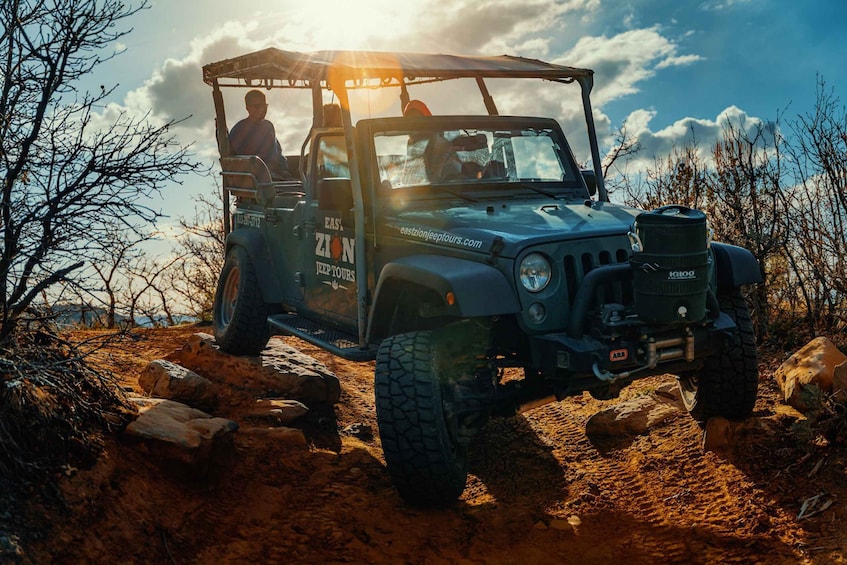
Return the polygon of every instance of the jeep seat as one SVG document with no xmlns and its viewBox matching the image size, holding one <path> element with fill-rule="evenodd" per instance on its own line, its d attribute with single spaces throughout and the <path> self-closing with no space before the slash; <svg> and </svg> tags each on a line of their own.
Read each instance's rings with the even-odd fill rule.
<svg viewBox="0 0 847 565">
<path fill-rule="evenodd" d="M 255 155 L 237 155 L 220 158 L 224 189 L 238 198 L 254 199 L 264 205 L 270 204 L 276 195 L 285 194 L 302 196 L 302 183 L 295 181 L 273 181 L 267 166 L 261 158 Z"/>
</svg>

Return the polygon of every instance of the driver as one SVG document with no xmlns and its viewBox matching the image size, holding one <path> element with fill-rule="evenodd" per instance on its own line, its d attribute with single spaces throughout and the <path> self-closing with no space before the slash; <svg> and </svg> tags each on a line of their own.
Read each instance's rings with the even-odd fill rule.
<svg viewBox="0 0 847 565">
<path fill-rule="evenodd" d="M 407 147 L 407 160 L 413 160 L 423 158 L 424 165 L 425 179 L 431 182 L 446 180 L 460 176 L 462 169 L 462 165 L 450 143 L 440 131 L 431 133 L 426 132 L 415 136 L 410 135 L 409 143 Z M 433 115 L 426 104 L 419 100 L 411 100 L 404 109 L 403 113 L 404 117 L 428 117 Z"/>
</svg>

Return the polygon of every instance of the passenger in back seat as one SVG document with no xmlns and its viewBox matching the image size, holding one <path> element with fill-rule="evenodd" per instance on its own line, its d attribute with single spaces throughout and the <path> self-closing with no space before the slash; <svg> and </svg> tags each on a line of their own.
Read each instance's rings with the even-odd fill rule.
<svg viewBox="0 0 847 565">
<path fill-rule="evenodd" d="M 254 89 L 247 92 L 245 96 L 245 104 L 248 116 L 235 124 L 230 131 L 229 135 L 230 155 L 257 155 L 265 162 L 271 174 L 273 180 L 293 180 L 289 172 L 287 160 L 282 154 L 281 147 L 276 137 L 273 124 L 265 119 L 268 105 L 263 92 Z"/>
</svg>

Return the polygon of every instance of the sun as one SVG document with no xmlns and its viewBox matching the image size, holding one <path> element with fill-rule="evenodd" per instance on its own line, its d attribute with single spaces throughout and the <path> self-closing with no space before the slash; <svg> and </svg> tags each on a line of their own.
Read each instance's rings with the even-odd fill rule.
<svg viewBox="0 0 847 565">
<path fill-rule="evenodd" d="M 303 39 L 310 43 L 309 50 L 337 50 L 348 49 L 355 50 L 386 49 L 398 38 L 413 32 L 413 23 L 422 6 L 422 1 L 408 0 L 401 3 L 394 0 L 313 0 L 302 3 L 292 10 L 292 16 L 297 18 L 302 25 Z"/>
</svg>

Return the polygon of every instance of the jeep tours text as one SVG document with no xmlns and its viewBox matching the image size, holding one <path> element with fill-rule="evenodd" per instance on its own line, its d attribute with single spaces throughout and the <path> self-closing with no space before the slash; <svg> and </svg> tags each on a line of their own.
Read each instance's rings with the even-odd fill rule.
<svg viewBox="0 0 847 565">
<path fill-rule="evenodd" d="M 445 505 L 456 499 L 466 486 L 468 447 L 491 416 L 507 416 L 586 391 L 599 398 L 611 398 L 635 379 L 666 373 L 677 375 L 684 404 L 698 422 L 713 416 L 742 420 L 752 412 L 757 392 L 757 363 L 753 325 L 740 287 L 761 282 L 759 265 L 748 250 L 712 241 L 704 213 L 674 204 L 645 212 L 610 202 L 603 181 L 590 100 L 594 72 L 517 57 L 466 57 L 435 54 L 335 51 L 300 53 L 271 48 L 203 66 L 204 81 L 212 87 L 223 177 L 226 254 L 214 305 L 214 334 L 221 349 L 236 354 L 258 354 L 274 332 L 296 336 L 344 358 L 358 361 L 375 360 L 375 397 L 379 435 L 389 473 L 402 498 L 416 505 Z M 312 100 L 313 116 L 299 155 L 288 155 L 292 181 L 272 181 L 265 163 L 254 155 L 230 155 L 222 88 L 299 89 Z M 580 170 L 558 121 L 543 117 L 499 115 L 488 85 L 501 79 L 519 79 L 528 97 L 535 83 L 562 83 L 561 90 L 579 90 L 593 170 Z M 412 89 L 468 83 L 480 94 L 479 114 L 402 116 Z M 362 91 L 396 92 L 396 106 L 386 114 L 352 121 L 351 100 L 363 100 Z M 322 124 L 322 107 L 328 94 L 341 105 L 341 127 Z"/>
</svg>

